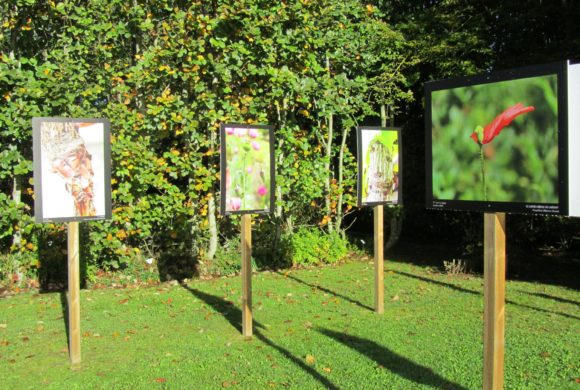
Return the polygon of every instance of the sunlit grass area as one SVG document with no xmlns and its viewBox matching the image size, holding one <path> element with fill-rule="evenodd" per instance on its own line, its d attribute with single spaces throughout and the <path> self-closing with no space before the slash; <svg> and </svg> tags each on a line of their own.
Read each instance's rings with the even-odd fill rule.
<svg viewBox="0 0 580 390">
<path fill-rule="evenodd" d="M 64 293 L 33 294 L 26 293 L 0 299 L 0 376 L 4 388 L 251 388 L 338 388 L 415 389 L 419 388 L 470 389 L 482 388 L 483 279 L 477 276 L 448 276 L 427 267 L 387 261 L 385 273 L 385 313 L 379 316 L 373 312 L 373 265 L 366 260 L 329 267 L 255 274 L 253 278 L 254 337 L 248 341 L 241 336 L 240 281 L 238 277 L 126 289 L 82 290 L 81 296 L 82 365 L 74 369 L 69 366 L 66 327 L 66 298 Z M 580 291 L 562 287 L 535 283 L 509 281 L 507 285 L 507 303 L 505 383 L 507 389 L 572 389 L 578 387 L 580 338 Z"/>
</svg>

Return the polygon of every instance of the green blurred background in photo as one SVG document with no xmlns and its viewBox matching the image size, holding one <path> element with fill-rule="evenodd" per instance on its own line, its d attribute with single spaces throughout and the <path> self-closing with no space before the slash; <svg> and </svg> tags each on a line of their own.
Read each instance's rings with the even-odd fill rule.
<svg viewBox="0 0 580 390">
<path fill-rule="evenodd" d="M 536 110 L 517 117 L 492 141 L 484 146 L 486 184 L 488 200 L 496 202 L 558 203 L 558 118 L 557 79 L 555 75 L 543 76 L 435 91 L 432 96 L 433 195 L 435 199 L 484 201 L 482 185 L 479 145 L 469 137 L 478 125 L 484 127 L 506 109 L 518 103 L 528 106 L 534 106 Z"/>
</svg>

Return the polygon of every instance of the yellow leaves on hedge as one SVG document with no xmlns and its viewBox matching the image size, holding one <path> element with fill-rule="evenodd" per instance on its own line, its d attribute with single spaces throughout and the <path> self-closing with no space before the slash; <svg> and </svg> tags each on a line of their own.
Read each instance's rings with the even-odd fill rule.
<svg viewBox="0 0 580 390">
<path fill-rule="evenodd" d="M 127 238 L 127 234 L 124 229 L 120 229 L 116 234 L 117 238 L 121 240 L 125 240 L 123 239 Z"/>
</svg>

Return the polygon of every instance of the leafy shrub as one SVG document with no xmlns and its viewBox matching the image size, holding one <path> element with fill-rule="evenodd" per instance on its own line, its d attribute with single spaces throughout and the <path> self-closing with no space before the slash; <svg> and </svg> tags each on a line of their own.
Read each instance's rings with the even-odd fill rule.
<svg viewBox="0 0 580 390">
<path fill-rule="evenodd" d="M 234 275 L 235 274 L 241 272 L 241 245 L 239 237 L 234 237 L 229 239 L 219 246 L 213 259 L 206 259 L 199 262 L 199 272 L 201 275 L 224 276 Z M 254 258 L 252 258 L 252 269 L 256 269 Z"/>
<path fill-rule="evenodd" d="M 39 264 L 37 259 L 33 252 L 27 251 L 22 252 L 17 252 L 0 255 L 0 286 L 20 286 L 34 278 L 36 273 L 35 271 Z"/>
<path fill-rule="evenodd" d="M 325 263 L 330 264 L 341 260 L 348 254 L 348 242 L 335 232 L 331 233 L 326 233 L 317 228 L 306 227 L 302 227 L 295 232 L 296 233 L 285 235 L 282 240 L 282 245 L 284 256 L 293 266 L 300 265 L 311 265 Z"/>
</svg>

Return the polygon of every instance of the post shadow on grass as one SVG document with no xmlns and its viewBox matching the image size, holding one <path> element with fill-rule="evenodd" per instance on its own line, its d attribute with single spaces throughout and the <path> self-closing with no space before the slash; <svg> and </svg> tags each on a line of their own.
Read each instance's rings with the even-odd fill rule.
<svg viewBox="0 0 580 390">
<path fill-rule="evenodd" d="M 324 287 L 322 287 L 319 285 L 309 283 L 303 280 L 289 274 L 285 274 L 278 271 L 277 273 L 282 276 L 286 277 L 292 280 L 309 287 L 314 288 L 337 297 L 354 304 L 362 308 L 372 311 L 374 311 L 374 309 L 362 303 L 347 296 L 343 295 Z"/>
<path fill-rule="evenodd" d="M 547 299 L 556 301 L 562 303 L 570 304 L 580 306 L 580 302 L 578 301 L 573 300 L 559 297 L 555 296 L 549 294 L 541 293 L 530 292 L 522 290 L 517 290 L 521 293 L 533 296 L 535 296 Z"/>
<path fill-rule="evenodd" d="M 435 388 L 453 390 L 462 390 L 467 388 L 448 380 L 435 372 L 430 368 L 419 364 L 392 351 L 388 348 L 381 345 L 371 340 L 339 332 L 324 328 L 318 328 L 317 331 L 322 334 L 352 349 L 374 361 L 382 367 L 401 377 L 414 382 L 420 385 L 426 385 Z M 385 384 L 385 388 L 388 388 L 388 384 Z"/>
<path fill-rule="evenodd" d="M 222 314 L 227 321 L 239 332 L 242 333 L 242 313 L 240 309 L 229 302 L 225 301 L 221 298 L 192 288 L 183 282 L 179 284 L 194 296 L 204 302 L 218 312 Z M 265 330 L 264 326 L 255 320 L 253 321 L 254 331 L 254 335 L 257 339 L 278 351 L 281 354 L 311 376 L 323 386 L 327 389 L 338 389 L 338 387 L 325 377 L 319 373 L 312 367 L 309 366 L 286 349 L 278 345 L 265 336 L 261 330 Z"/>
<path fill-rule="evenodd" d="M 480 292 L 468 289 L 448 283 L 439 281 L 424 277 L 407 273 L 401 271 L 397 271 L 396 274 L 416 279 L 448 288 L 465 293 L 482 296 L 484 292 Z M 554 314 L 569 318 L 574 319 L 580 320 L 580 317 L 571 314 L 548 310 L 531 306 L 524 304 L 518 303 L 511 300 L 507 299 L 504 301 L 508 304 L 532 310 L 546 313 L 550 314 Z"/>
<path fill-rule="evenodd" d="M 62 317 L 64 322 L 65 328 L 66 337 L 68 350 L 70 351 L 70 332 L 68 318 L 68 303 L 67 294 L 66 290 L 61 290 L 59 293 L 61 305 Z"/>
</svg>

